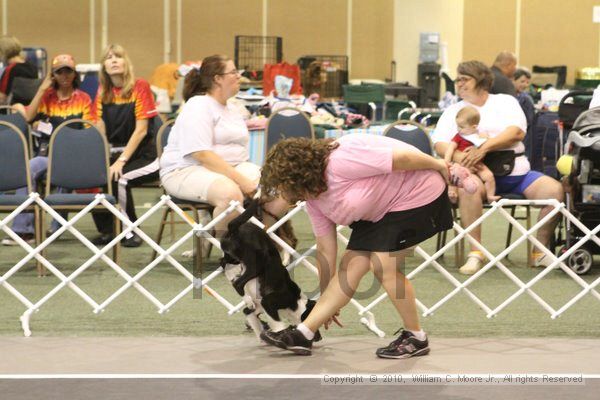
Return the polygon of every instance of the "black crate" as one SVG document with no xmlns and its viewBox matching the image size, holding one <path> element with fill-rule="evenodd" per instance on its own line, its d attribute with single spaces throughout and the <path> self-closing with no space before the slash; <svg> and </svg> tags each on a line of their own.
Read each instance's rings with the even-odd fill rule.
<svg viewBox="0 0 600 400">
<path fill-rule="evenodd" d="M 245 71 L 243 74 L 253 80 L 262 80 L 262 73 L 265 64 L 276 64 L 282 62 L 282 38 L 271 36 L 235 36 L 235 50 L 234 61 L 237 68 Z"/>
<path fill-rule="evenodd" d="M 303 91 L 307 96 L 313 93 L 317 93 L 323 98 L 341 98 L 343 95 L 342 86 L 348 83 L 348 57 L 336 55 L 306 55 L 298 59 L 298 64 L 301 70 L 301 76 Z"/>
</svg>

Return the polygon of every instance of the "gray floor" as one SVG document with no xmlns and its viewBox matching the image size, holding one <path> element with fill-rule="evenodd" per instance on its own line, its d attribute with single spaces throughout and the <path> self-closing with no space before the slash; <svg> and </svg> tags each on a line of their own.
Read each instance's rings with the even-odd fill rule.
<svg viewBox="0 0 600 400">
<path fill-rule="evenodd" d="M 587 380 L 584 385 L 550 386 L 533 385 L 491 386 L 352 385 L 340 386 L 323 386 L 320 379 L 291 379 L 279 376 L 251 379 L 210 375 L 181 377 L 174 379 L 127 377 L 55 377 L 42 375 L 65 374 L 280 374 L 300 375 L 357 373 L 372 374 L 463 374 L 559 374 L 563 373 L 600 374 L 600 339 L 432 339 L 432 352 L 429 356 L 400 361 L 377 359 L 373 353 L 375 348 L 387 343 L 388 339 L 380 339 L 369 336 L 328 338 L 316 347 L 312 357 L 299 357 L 260 344 L 251 336 L 228 337 L 94 338 L 37 337 L 23 338 L 0 338 L 0 398 L 12 399 L 169 399 L 173 398 L 230 399 L 273 398 L 282 395 L 281 391 L 298 394 L 289 398 L 339 398 L 345 395 L 357 398 L 393 398 L 422 398 L 475 399 L 484 396 L 489 399 L 515 398 L 540 399 L 575 397 L 579 399 L 596 399 L 600 384 L 599 380 Z M 34 375 L 23 379 L 13 379 L 17 374 Z"/>
<path fill-rule="evenodd" d="M 119 337 L 95 338 L 36 337 L 0 338 L 0 374 L 246 374 L 250 373 L 269 374 L 379 373 L 392 372 L 427 373 L 567 373 L 600 374 L 600 339 L 496 339 L 486 338 L 454 339 L 432 338 L 431 343 L 431 355 L 402 361 L 377 359 L 373 350 L 389 342 L 389 338 L 380 339 L 371 336 L 326 338 L 316 346 L 311 357 L 296 356 L 272 347 L 259 344 L 252 335 L 224 337 L 171 337 L 149 338 Z"/>
</svg>

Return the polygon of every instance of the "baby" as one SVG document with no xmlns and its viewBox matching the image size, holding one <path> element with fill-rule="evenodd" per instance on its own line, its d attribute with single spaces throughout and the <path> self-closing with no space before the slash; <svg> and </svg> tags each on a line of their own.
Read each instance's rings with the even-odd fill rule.
<svg viewBox="0 0 600 400">
<path fill-rule="evenodd" d="M 459 131 L 454 137 L 448 147 L 444 157 L 447 162 L 451 162 L 453 155 L 456 150 L 462 151 L 473 146 L 478 147 L 482 145 L 489 137 L 487 134 L 478 132 L 478 125 L 480 121 L 480 113 L 473 107 L 467 106 L 458 111 L 456 121 Z M 487 166 L 481 162 L 475 165 L 477 175 L 483 181 L 486 192 L 487 202 L 492 202 L 500 199 L 500 196 L 495 196 L 496 186 L 494 176 Z M 450 185 L 448 191 L 449 199 L 455 203 L 458 197 L 456 186 Z"/>
</svg>

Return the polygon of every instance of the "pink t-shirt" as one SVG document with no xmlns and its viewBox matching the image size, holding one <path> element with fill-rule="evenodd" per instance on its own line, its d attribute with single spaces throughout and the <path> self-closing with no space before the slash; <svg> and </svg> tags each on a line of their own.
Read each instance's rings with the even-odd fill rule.
<svg viewBox="0 0 600 400">
<path fill-rule="evenodd" d="M 378 221 L 388 212 L 407 210 L 426 205 L 437 199 L 446 188 L 443 178 L 437 171 L 429 170 L 401 171 L 392 171 L 392 153 L 394 148 L 418 150 L 413 146 L 385 136 L 362 134 L 350 134 L 338 139 L 339 147 L 331 153 L 325 173 L 328 186 L 328 190 L 316 198 L 307 201 L 307 209 L 315 236 L 325 236 L 336 224 L 347 225 L 359 220 Z"/>
</svg>

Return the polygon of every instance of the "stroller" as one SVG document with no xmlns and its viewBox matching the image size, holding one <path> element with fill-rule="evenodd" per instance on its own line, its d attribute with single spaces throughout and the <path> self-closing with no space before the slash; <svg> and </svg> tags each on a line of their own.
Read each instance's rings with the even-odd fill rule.
<svg viewBox="0 0 600 400">
<path fill-rule="evenodd" d="M 600 225 L 600 106 L 583 112 L 575 121 L 565 144 L 565 154 L 558 163 L 559 170 L 564 174 L 571 189 L 567 194 L 566 199 L 567 208 L 583 224 L 591 230 Z M 579 275 L 587 273 L 593 267 L 593 254 L 600 254 L 600 246 L 590 239 L 580 247 L 568 258 L 567 263 L 572 270 Z M 567 250 L 585 236 L 583 232 L 567 220 L 564 246 L 562 252 Z"/>
</svg>

